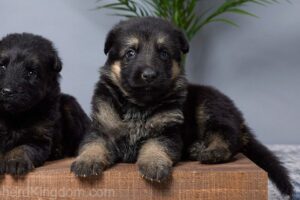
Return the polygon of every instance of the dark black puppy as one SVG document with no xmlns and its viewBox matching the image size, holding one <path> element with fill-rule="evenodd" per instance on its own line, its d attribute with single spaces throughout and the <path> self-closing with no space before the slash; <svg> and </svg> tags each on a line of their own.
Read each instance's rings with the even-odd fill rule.
<svg viewBox="0 0 300 200">
<path fill-rule="evenodd" d="M 204 163 L 215 163 L 226 162 L 239 152 L 243 152 L 260 166 L 269 172 L 271 178 L 282 192 L 290 195 L 293 189 L 285 169 L 279 162 L 275 156 L 255 139 L 245 124 L 241 114 L 229 98 L 212 88 L 203 86 L 188 86 L 183 71 L 180 67 L 181 55 L 188 52 L 189 46 L 184 34 L 169 23 L 160 19 L 150 18 L 136 18 L 128 21 L 124 21 L 117 25 L 108 35 L 105 46 L 105 53 L 108 53 L 108 59 L 101 71 L 101 79 L 97 84 L 93 99 L 92 130 L 87 136 L 82 144 L 79 156 L 72 165 L 71 170 L 78 176 L 87 176 L 100 174 L 103 169 L 118 161 L 127 162 L 137 162 L 141 174 L 144 178 L 155 181 L 161 181 L 167 178 L 171 173 L 172 165 L 181 159 L 187 159 L 198 160 Z"/>
<path fill-rule="evenodd" d="M 60 158 L 74 155 L 81 139 L 89 125 L 89 119 L 74 98 L 60 93 L 59 74 L 62 68 L 62 64 L 51 42 L 42 37 L 25 33 L 22 34 L 12 34 L 7 36 L 0 41 L 0 174 L 7 173 L 14 175 L 21 175 L 41 165 L 47 160 Z"/>
</svg>

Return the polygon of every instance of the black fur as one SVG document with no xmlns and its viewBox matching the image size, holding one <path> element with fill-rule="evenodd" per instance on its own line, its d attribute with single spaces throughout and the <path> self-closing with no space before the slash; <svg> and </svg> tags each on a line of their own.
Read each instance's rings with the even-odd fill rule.
<svg viewBox="0 0 300 200">
<path fill-rule="evenodd" d="M 171 173 L 171 166 L 181 159 L 197 160 L 203 163 L 220 163 L 228 161 L 239 152 L 243 152 L 252 160 L 268 172 L 281 192 L 291 196 L 293 189 L 286 170 L 272 153 L 256 141 L 246 125 L 242 115 L 229 98 L 211 87 L 188 85 L 182 69 L 178 67 L 181 62 L 181 55 L 188 52 L 188 44 L 183 33 L 164 20 L 153 18 L 135 18 L 118 24 L 109 32 L 105 45 L 105 53 L 108 53 L 108 59 L 101 71 L 100 79 L 96 86 L 92 103 L 93 107 L 92 118 L 92 129 L 82 144 L 81 153 L 70 169 L 78 176 L 87 176 L 100 174 L 102 170 L 116 162 L 137 162 L 141 175 L 147 179 L 159 181 L 166 179 Z M 102 166 L 95 170 L 94 166 Z"/>
<path fill-rule="evenodd" d="M 61 93 L 59 84 L 60 72 L 62 68 L 62 63 L 50 41 L 42 37 L 26 33 L 21 34 L 11 34 L 3 38 L 0 42 L 0 146 L 0 172 L 15 175 L 21 175 L 27 173 L 35 167 L 41 166 L 47 160 L 56 159 L 74 155 L 83 136 L 89 124 L 89 119 L 81 108 L 77 101 L 73 97 Z"/>
</svg>

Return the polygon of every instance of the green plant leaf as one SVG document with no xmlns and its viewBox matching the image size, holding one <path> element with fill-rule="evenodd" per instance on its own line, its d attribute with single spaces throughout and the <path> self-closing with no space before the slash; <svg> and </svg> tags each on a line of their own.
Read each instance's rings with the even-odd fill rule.
<svg viewBox="0 0 300 200">
<path fill-rule="evenodd" d="M 189 40 L 190 40 L 206 25 L 213 22 L 222 22 L 237 27 L 239 26 L 236 23 L 226 18 L 222 17 L 223 14 L 228 13 L 237 14 L 241 15 L 254 17 L 258 18 L 259 17 L 241 7 L 250 3 L 254 3 L 259 5 L 264 6 L 274 3 L 279 3 L 279 0 L 226 0 L 222 3 L 216 8 L 207 10 L 199 14 L 196 10 L 200 0 L 145 0 L 141 1 L 133 0 L 118 0 L 110 1 L 113 3 L 103 3 L 103 0 L 97 0 L 97 3 L 102 4 L 94 9 L 109 9 L 116 12 L 111 15 L 129 18 L 139 16 L 137 17 L 152 16 L 159 17 L 172 22 L 179 28 L 181 28 L 186 34 Z"/>
<path fill-rule="evenodd" d="M 236 27 L 239 27 L 236 23 L 230 20 L 223 18 L 215 18 L 217 19 L 213 19 L 209 22 L 211 23 L 212 22 L 223 22 Z"/>
<path fill-rule="evenodd" d="M 228 9 L 228 12 L 230 12 L 238 14 L 246 15 L 251 16 L 256 18 L 260 18 L 256 15 L 241 9 L 235 8 L 231 8 L 233 9 Z"/>
</svg>

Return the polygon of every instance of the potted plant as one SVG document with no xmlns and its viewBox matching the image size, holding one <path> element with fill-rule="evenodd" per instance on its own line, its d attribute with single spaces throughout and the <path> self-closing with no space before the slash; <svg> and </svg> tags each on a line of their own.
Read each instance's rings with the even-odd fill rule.
<svg viewBox="0 0 300 200">
<path fill-rule="evenodd" d="M 230 13 L 249 16 L 254 17 L 258 17 L 255 15 L 245 10 L 243 6 L 250 3 L 254 3 L 260 5 L 265 5 L 277 2 L 278 4 L 278 0 L 224 0 L 224 3 L 218 4 L 216 8 L 205 11 L 201 13 L 197 13 L 197 7 L 199 3 L 200 5 L 201 0 L 118 0 L 110 1 L 111 3 L 104 4 L 102 0 L 99 0 L 96 2 L 101 4 L 95 8 L 98 9 L 109 9 L 115 11 L 112 15 L 126 17 L 126 18 L 137 17 L 150 16 L 159 17 L 170 21 L 174 24 L 179 28 L 184 31 L 189 41 L 200 31 L 208 24 L 214 22 L 223 22 L 233 26 L 238 26 L 236 23 L 229 19 L 223 16 L 226 13 Z"/>
</svg>

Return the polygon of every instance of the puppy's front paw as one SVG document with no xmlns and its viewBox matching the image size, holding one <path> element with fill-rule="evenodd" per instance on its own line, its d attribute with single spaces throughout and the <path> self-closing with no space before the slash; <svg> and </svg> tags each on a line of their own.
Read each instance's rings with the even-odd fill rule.
<svg viewBox="0 0 300 200">
<path fill-rule="evenodd" d="M 78 159 L 74 161 L 71 166 L 71 172 L 73 172 L 76 176 L 81 177 L 87 177 L 92 176 L 101 175 L 104 169 L 104 165 L 100 162 L 96 160 L 82 159 Z"/>
<path fill-rule="evenodd" d="M 218 149 L 206 150 L 202 151 L 200 155 L 198 156 L 198 160 L 202 163 L 213 164 L 217 163 L 221 163 L 229 161 L 230 157 L 231 157 L 231 153 L 228 149 L 224 148 L 220 148 Z"/>
<path fill-rule="evenodd" d="M 5 162 L 3 159 L 0 159 L 0 175 L 6 174 L 5 173 L 6 169 Z"/>
<path fill-rule="evenodd" d="M 6 173 L 13 175 L 17 175 L 17 176 L 21 175 L 25 175 L 26 174 L 34 169 L 34 166 L 31 160 L 25 155 L 24 156 L 12 157 L 7 157 L 5 162 L 6 170 L 5 168 Z"/>
<path fill-rule="evenodd" d="M 147 180 L 151 181 L 160 182 L 165 180 L 170 177 L 172 169 L 172 166 L 168 163 L 161 163 L 153 161 L 154 162 L 138 163 L 138 165 L 139 171 L 142 177 Z"/>
</svg>

